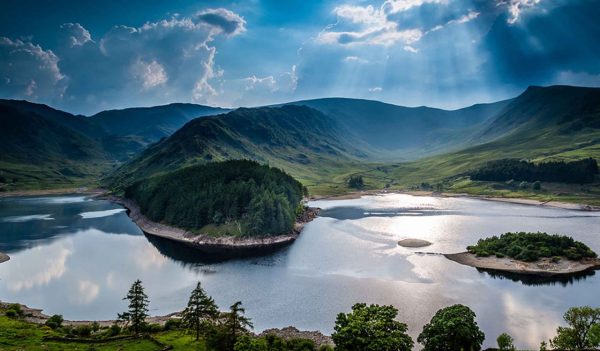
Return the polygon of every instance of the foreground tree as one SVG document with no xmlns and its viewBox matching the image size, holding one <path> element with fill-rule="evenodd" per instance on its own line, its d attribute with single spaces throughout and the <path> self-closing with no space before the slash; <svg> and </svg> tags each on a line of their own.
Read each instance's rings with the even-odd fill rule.
<svg viewBox="0 0 600 351">
<path fill-rule="evenodd" d="M 129 300 L 128 311 L 118 315 L 118 320 L 124 321 L 130 325 L 136 335 L 140 333 L 145 325 L 145 321 L 148 316 L 148 306 L 149 302 L 148 297 L 144 292 L 143 284 L 139 279 L 134 282 L 125 298 L 122 300 Z"/>
<path fill-rule="evenodd" d="M 594 308 L 587 306 L 583 307 L 576 307 L 570 308 L 563 316 L 569 327 L 557 327 L 557 336 L 550 340 L 551 347 L 557 349 L 580 350 L 593 349 L 600 346 L 600 308 Z"/>
<path fill-rule="evenodd" d="M 250 319 L 244 316 L 245 310 L 242 306 L 242 302 L 238 301 L 231 306 L 226 318 L 225 322 L 225 326 L 228 332 L 228 349 L 233 350 L 234 346 L 237 341 L 239 336 L 244 334 L 248 332 L 248 329 L 252 329 L 253 325 Z"/>
<path fill-rule="evenodd" d="M 506 333 L 501 333 L 503 334 L 500 334 L 496 340 L 497 340 L 498 348 L 500 351 L 512 351 L 516 350 L 515 346 L 514 345 L 514 340 L 510 335 Z"/>
<path fill-rule="evenodd" d="M 344 351 L 360 351 L 364 350 L 375 351 L 398 351 L 411 350 L 414 344 L 413 340 L 407 333 L 407 325 L 395 320 L 398 310 L 392 306 L 367 305 L 363 303 L 357 303 L 352 308 L 352 312 L 347 314 L 341 313 L 337 316 L 332 337 L 337 349 Z"/>
<path fill-rule="evenodd" d="M 422 332 L 418 337 L 418 342 L 424 345 L 424 351 L 453 351 L 457 350 L 468 351 L 475 351 L 480 350 L 485 337 L 483 332 L 479 328 L 475 320 L 476 315 L 471 309 L 463 305 L 458 304 L 438 310 L 429 323 L 425 325 Z"/>
<path fill-rule="evenodd" d="M 202 328 L 210 320 L 218 317 L 219 313 L 218 308 L 212 297 L 208 296 L 201 286 L 201 282 L 198 282 L 196 287 L 192 292 L 186 307 L 182 314 L 181 325 L 189 331 L 194 331 L 196 336 L 196 340 L 199 340 Z"/>
</svg>

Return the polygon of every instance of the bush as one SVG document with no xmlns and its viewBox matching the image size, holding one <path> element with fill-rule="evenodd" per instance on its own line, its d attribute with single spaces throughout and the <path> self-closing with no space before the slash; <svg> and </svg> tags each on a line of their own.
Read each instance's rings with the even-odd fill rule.
<svg viewBox="0 0 600 351">
<path fill-rule="evenodd" d="M 166 331 L 175 330 L 180 328 L 181 326 L 181 321 L 182 320 L 170 318 L 172 319 L 167 320 L 163 328 Z"/>
<path fill-rule="evenodd" d="M 513 339 L 510 335 L 506 333 L 503 333 L 498 336 L 497 340 L 498 348 L 501 351 L 512 351 L 516 350 Z"/>
<path fill-rule="evenodd" d="M 63 315 L 56 315 L 56 314 L 52 316 L 45 322 L 45 325 L 53 329 L 56 329 L 62 327 L 62 324 L 64 320 L 62 316 Z"/>
<path fill-rule="evenodd" d="M 114 324 L 108 329 L 107 334 L 110 337 L 119 335 L 121 333 L 122 329 L 119 325 L 115 324 Z"/>
<path fill-rule="evenodd" d="M 330 345 L 321 345 L 318 349 L 318 351 L 334 351 L 334 347 Z"/>
<path fill-rule="evenodd" d="M 540 181 L 535 181 L 533 184 L 533 190 L 541 190 L 541 185 Z"/>
<path fill-rule="evenodd" d="M 529 185 L 526 181 L 522 181 L 519 185 L 519 188 L 522 189 L 526 189 L 530 186 Z"/>
<path fill-rule="evenodd" d="M 92 332 L 92 327 L 89 325 L 79 325 L 73 329 L 73 333 L 81 337 L 90 337 L 90 336 Z"/>
<path fill-rule="evenodd" d="M 145 331 L 149 333 L 155 333 L 163 331 L 163 327 L 159 324 L 155 323 L 150 323 L 152 324 L 147 324 L 145 327 Z"/>
<path fill-rule="evenodd" d="M 10 309 L 5 312 L 5 316 L 9 318 L 17 318 L 18 315 L 16 311 Z"/>
</svg>

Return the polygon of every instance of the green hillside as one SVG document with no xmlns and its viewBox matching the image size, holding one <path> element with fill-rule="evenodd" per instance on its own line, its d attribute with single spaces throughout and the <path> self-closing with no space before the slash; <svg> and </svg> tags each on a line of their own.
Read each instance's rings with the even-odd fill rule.
<svg viewBox="0 0 600 351">
<path fill-rule="evenodd" d="M 489 120 L 500 112 L 509 104 L 510 100 L 502 101 L 490 104 L 480 104 L 452 111 L 426 107 L 405 107 L 368 100 L 341 98 L 326 98 L 321 99 L 298 101 L 289 104 L 309 106 L 322 112 L 344 126 L 359 138 L 370 145 L 383 151 L 377 155 L 377 159 L 386 161 L 395 160 L 413 160 L 421 157 L 451 150 L 456 150 L 472 144 L 472 136 L 476 135 L 485 122 Z"/>
<path fill-rule="evenodd" d="M 238 109 L 227 114 L 194 120 L 190 122 L 168 138 L 150 147 L 137 158 L 119 168 L 107 181 L 118 187 L 128 184 L 137 179 L 191 165 L 230 159 L 250 159 L 281 168 L 306 184 L 323 181 L 359 169 L 364 169 L 364 165 L 376 151 L 354 136 L 342 125 L 318 111 L 304 106 L 285 106 L 277 108 Z"/>
<path fill-rule="evenodd" d="M 193 104 L 174 103 L 168 105 L 151 107 L 135 108 L 130 108 L 118 110 L 111 110 L 103 111 L 90 117 L 91 122 L 100 126 L 110 135 L 123 137 L 135 137 L 144 145 L 155 142 L 174 133 L 175 131 L 194 118 L 222 113 L 228 111 L 225 109 Z"/>
</svg>

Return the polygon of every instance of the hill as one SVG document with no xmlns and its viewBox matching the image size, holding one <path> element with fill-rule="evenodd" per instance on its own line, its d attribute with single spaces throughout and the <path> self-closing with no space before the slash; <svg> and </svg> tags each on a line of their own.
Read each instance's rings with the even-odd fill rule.
<svg viewBox="0 0 600 351">
<path fill-rule="evenodd" d="M 111 110 L 103 111 L 90 117 L 92 122 L 100 126 L 109 134 L 122 137 L 133 137 L 145 146 L 172 134 L 186 123 L 195 118 L 227 112 L 229 110 L 218 108 L 194 104 L 175 103 L 167 105 L 150 107 L 130 108 L 118 110 Z"/>
<path fill-rule="evenodd" d="M 250 159 L 276 166 L 305 181 L 312 179 L 323 179 L 333 174 L 338 175 L 350 166 L 367 161 L 375 151 L 351 133 L 342 125 L 320 112 L 305 106 L 290 105 L 275 108 L 267 107 L 250 109 L 241 108 L 225 114 L 191 121 L 171 136 L 151 146 L 138 157 L 119 168 L 108 180 L 116 187 L 126 185 L 137 179 L 191 165 L 230 159 Z"/>
<path fill-rule="evenodd" d="M 110 151 L 104 148 L 102 138 L 106 135 L 80 116 L 76 116 L 42 105 L 22 101 L 0 100 L 0 121 L 2 126 L 0 133 L 0 188 L 19 188 L 73 187 L 80 185 L 84 179 L 95 176 L 109 169 L 113 158 Z M 116 149 L 118 143 L 111 143 Z"/>
<path fill-rule="evenodd" d="M 500 112 L 509 104 L 510 100 L 487 104 L 479 104 L 457 110 L 451 111 L 427 107 L 406 107 L 383 103 L 378 101 L 342 98 L 326 98 L 293 102 L 292 105 L 304 105 L 319 110 L 347 128 L 359 138 L 373 147 L 386 152 L 378 154 L 380 160 L 416 159 L 424 156 L 456 149 L 471 145 L 471 137 L 476 134 L 481 126 Z"/>
<path fill-rule="evenodd" d="M 301 201 L 305 191 L 302 184 L 280 170 L 246 160 L 232 160 L 221 162 L 214 162 L 188 167 L 163 175 L 153 177 L 136 182 L 125 190 L 125 197 L 134 201 L 139 205 L 141 213 L 153 221 L 205 234 L 208 225 L 212 225 L 211 232 L 215 231 L 214 226 L 230 229 L 229 235 L 274 235 L 290 233 L 293 229 L 297 213 L 302 211 Z"/>
</svg>

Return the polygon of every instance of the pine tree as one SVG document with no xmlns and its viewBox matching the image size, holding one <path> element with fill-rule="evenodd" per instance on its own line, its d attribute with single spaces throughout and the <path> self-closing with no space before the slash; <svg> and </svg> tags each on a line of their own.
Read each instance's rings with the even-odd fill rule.
<svg viewBox="0 0 600 351">
<path fill-rule="evenodd" d="M 201 282 L 198 282 L 196 288 L 193 290 L 189 299 L 188 304 L 182 314 L 182 326 L 190 331 L 194 331 L 196 336 L 196 340 L 199 340 L 201 328 L 206 321 L 217 317 L 219 313 L 217 306 L 212 297 L 208 296 L 201 286 Z"/>
<path fill-rule="evenodd" d="M 244 316 L 246 310 L 242 307 L 242 303 L 243 302 L 239 301 L 230 306 L 230 311 L 228 314 L 226 322 L 226 327 L 228 328 L 230 335 L 230 349 L 232 350 L 240 334 L 247 331 L 248 328 L 252 329 L 253 325 L 250 319 Z"/>
<path fill-rule="evenodd" d="M 148 297 L 144 292 L 143 284 L 139 279 L 134 282 L 126 296 L 123 300 L 129 300 L 128 311 L 118 315 L 118 319 L 126 322 L 130 324 L 135 334 L 139 334 L 145 324 L 145 320 L 148 316 L 148 306 L 149 302 Z"/>
</svg>

